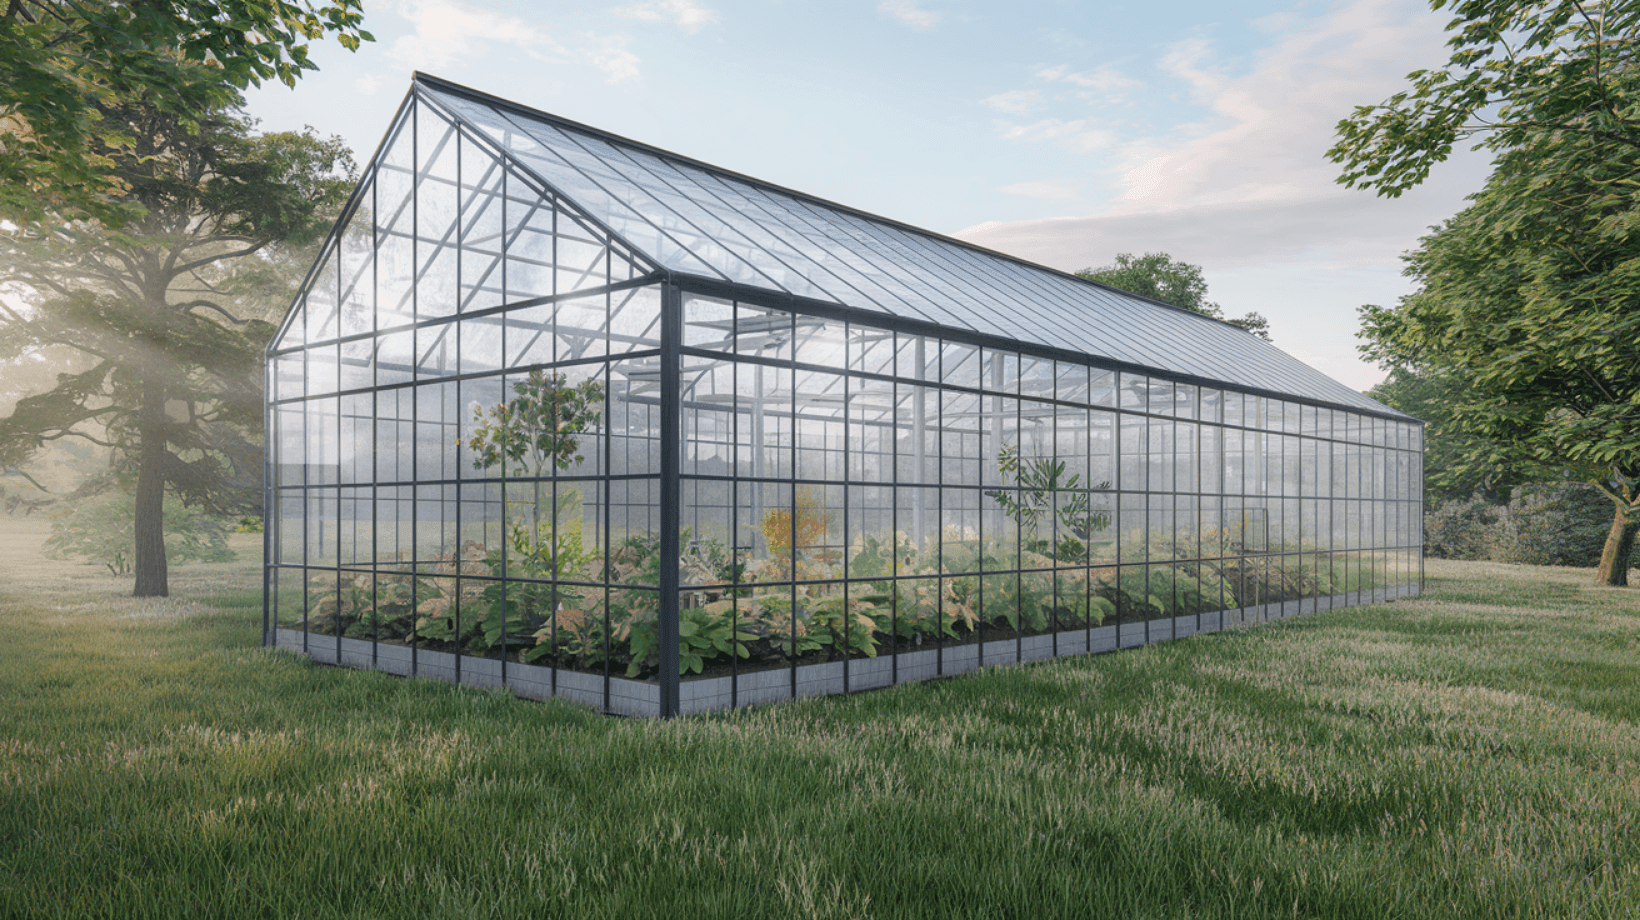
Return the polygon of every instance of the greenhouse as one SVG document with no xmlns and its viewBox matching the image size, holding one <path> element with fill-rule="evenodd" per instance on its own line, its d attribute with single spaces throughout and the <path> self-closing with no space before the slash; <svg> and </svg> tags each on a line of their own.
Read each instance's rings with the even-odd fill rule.
<svg viewBox="0 0 1640 920">
<path fill-rule="evenodd" d="M 1004 663 L 1112 650 L 1417 593 L 1421 588 L 1421 424 L 1337 383 L 1241 328 L 707 165 L 419 74 L 269 349 L 265 643 L 325 662 L 582 701 L 613 714 L 664 716 L 887 686 Z"/>
</svg>

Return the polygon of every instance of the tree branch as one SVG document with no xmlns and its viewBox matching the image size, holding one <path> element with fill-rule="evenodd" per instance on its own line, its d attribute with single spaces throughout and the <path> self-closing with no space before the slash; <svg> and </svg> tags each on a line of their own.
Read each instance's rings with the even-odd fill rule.
<svg viewBox="0 0 1640 920">
<path fill-rule="evenodd" d="M 29 474 L 21 469 L 14 467 L 9 467 L 4 470 L 5 474 L 20 476 L 26 480 L 38 490 L 47 494 L 55 494 L 45 487 Z"/>
<path fill-rule="evenodd" d="M 178 275 L 184 274 L 225 259 L 235 258 L 252 254 L 266 247 L 270 241 L 262 241 L 241 250 L 227 252 L 213 256 L 199 259 L 175 268 L 173 274 Z"/>
<path fill-rule="evenodd" d="M 249 320 L 240 319 L 234 316 L 222 307 L 213 302 L 201 299 L 186 302 L 184 303 L 174 304 L 170 306 L 181 308 L 184 312 L 189 311 L 196 307 L 200 307 L 212 310 L 219 314 L 235 325 L 245 325 Z"/>
</svg>

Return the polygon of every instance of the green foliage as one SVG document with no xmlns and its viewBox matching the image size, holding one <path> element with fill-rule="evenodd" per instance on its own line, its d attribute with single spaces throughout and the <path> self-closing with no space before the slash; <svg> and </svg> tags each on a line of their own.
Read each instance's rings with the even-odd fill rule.
<svg viewBox="0 0 1640 920">
<path fill-rule="evenodd" d="M 1467 430 L 1454 415 L 1458 407 L 1474 400 L 1472 384 L 1459 369 L 1450 368 L 1422 373 L 1407 366 L 1393 366 L 1386 380 L 1365 393 L 1372 398 L 1424 422 L 1425 500 L 1430 503 L 1460 501 L 1479 494 L 1492 503 L 1506 502 L 1513 488 L 1556 475 L 1532 454 L 1530 446 L 1516 440 L 1497 441 Z"/>
<path fill-rule="evenodd" d="M 131 138 L 134 147 L 109 146 L 102 152 L 122 185 L 119 200 L 134 213 L 118 230 L 61 213 L 31 223 L 0 225 L 0 282 L 27 302 L 25 311 L 0 305 L 0 361 L 73 355 L 50 389 L 23 395 L 0 423 L 0 466 L 18 466 L 50 442 L 71 436 L 114 445 L 118 469 L 135 475 L 137 531 L 154 537 L 162 526 L 159 497 L 166 493 L 210 513 L 232 517 L 261 511 L 263 391 L 262 353 L 274 328 L 262 315 L 267 308 L 266 275 L 237 268 L 247 260 L 264 267 L 288 261 L 289 247 L 317 238 L 353 187 L 351 156 L 340 141 L 301 134 L 259 135 L 238 111 L 223 104 L 186 119 L 151 99 L 116 98 L 106 104 L 102 124 Z M 135 577 L 140 594 L 165 594 L 165 560 L 143 555 L 160 543 L 139 538 Z M 194 66 L 194 78 L 221 79 L 214 67 Z"/>
<path fill-rule="evenodd" d="M 1640 313 L 1631 308 L 1640 293 L 1640 196 L 1629 177 L 1640 167 L 1640 150 L 1597 145 L 1580 135 L 1543 136 L 1527 147 L 1500 155 L 1493 177 L 1469 207 L 1426 238 L 1408 258 L 1408 271 L 1422 286 L 1393 309 L 1363 307 L 1365 352 L 1386 364 L 1419 367 L 1424 373 L 1456 376 L 1470 385 L 1450 390 L 1451 429 L 1473 436 L 1476 452 L 1459 469 L 1473 469 L 1528 453 L 1540 468 L 1558 469 L 1603 488 L 1619 513 L 1633 514 L 1640 504 L 1635 485 L 1640 456 Z M 1618 578 L 1627 566 L 1613 560 L 1603 575 Z"/>
<path fill-rule="evenodd" d="M 1207 299 L 1207 285 L 1200 266 L 1174 259 L 1166 253 L 1150 253 L 1136 257 L 1128 252 L 1116 255 L 1114 263 L 1098 268 L 1087 268 L 1075 273 L 1080 277 L 1227 322 L 1266 340 L 1270 339 L 1268 319 L 1253 311 L 1240 318 L 1226 319 L 1220 306 Z"/>
<path fill-rule="evenodd" d="M 1640 71 L 1635 70 L 1634 37 L 1640 30 L 1640 5 L 1510 1 L 1499 3 L 1460 2 L 1450 26 L 1452 56 L 1445 68 L 1409 74 L 1413 86 L 1379 106 L 1361 107 L 1339 126 L 1340 141 L 1328 155 L 1345 167 L 1340 181 L 1393 197 L 1421 181 L 1461 137 L 1476 135 L 1496 154 L 1493 174 L 1469 207 L 1425 238 L 1406 264 L 1421 288 L 1394 308 L 1363 307 L 1365 351 L 1384 365 L 1459 378 L 1469 386 L 1455 395 L 1451 426 L 1489 446 L 1520 445 L 1542 464 L 1599 486 L 1614 503 L 1614 524 L 1596 577 L 1607 584 L 1624 584 L 1640 510 L 1640 315 L 1640 189 L 1633 180 L 1640 161 Z"/>
<path fill-rule="evenodd" d="M 1016 445 L 1004 445 L 999 449 L 998 470 L 1018 485 L 1018 490 L 994 490 L 986 492 L 1018 526 L 1021 537 L 1039 552 L 1051 553 L 1069 562 L 1085 554 L 1085 546 L 1095 533 L 1109 528 L 1109 512 L 1092 510 L 1088 493 L 1082 491 L 1079 474 L 1066 475 L 1066 463 L 1058 458 L 1036 457 L 1023 459 Z M 1038 536 L 1044 517 L 1058 522 L 1059 538 L 1051 544 Z M 1097 490 L 1109 489 L 1109 481 L 1092 487 Z"/>
<path fill-rule="evenodd" d="M 129 196 L 131 177 L 122 169 L 122 159 L 152 153 L 141 132 L 118 114 L 120 106 L 137 102 L 150 106 L 157 116 L 188 131 L 240 102 L 239 90 L 272 78 L 291 86 L 304 70 L 312 70 L 308 42 L 330 33 L 351 51 L 372 37 L 361 29 L 361 0 L 197 0 L 187 3 L 91 3 L 62 0 L 11 0 L 0 13 L 0 219 L 21 223 L 93 218 L 111 226 L 144 216 L 144 203 Z"/>
<path fill-rule="evenodd" d="M 500 648 L 505 633 L 508 645 L 529 645 L 525 661 L 554 651 L 555 611 L 568 610 L 559 640 L 574 658 L 598 654 L 602 649 L 585 630 L 586 611 L 593 606 L 598 590 L 571 583 L 597 580 L 598 554 L 583 548 L 579 491 L 565 488 L 558 493 L 553 514 L 531 526 L 516 517 L 509 524 L 505 559 L 500 551 L 490 551 L 483 559 L 488 575 L 508 578 L 506 582 L 489 582 L 482 591 L 485 648 Z"/>
<path fill-rule="evenodd" d="M 1497 508 L 1479 498 L 1447 500 L 1424 514 L 1424 552 L 1427 557 L 1461 560 L 1479 560 L 1488 558 L 1488 535 L 1497 522 Z"/>
<path fill-rule="evenodd" d="M 314 633 L 391 641 L 407 640 L 415 631 L 418 612 L 428 614 L 422 625 L 434 635 L 450 635 L 454 627 L 443 593 L 432 580 L 415 578 L 411 573 L 367 573 L 343 572 L 334 574 L 310 573 L 308 581 L 308 628 Z"/>
<path fill-rule="evenodd" d="M 45 550 L 54 557 L 81 556 L 106 567 L 115 576 L 129 575 L 134 561 L 135 530 L 133 498 L 128 492 L 118 491 L 111 496 L 86 502 L 52 515 L 52 535 L 44 542 Z M 167 504 L 164 519 L 167 557 L 178 563 L 231 561 L 235 556 L 227 547 L 228 524 L 222 519 L 172 500 Z"/>
<path fill-rule="evenodd" d="M 1373 566 L 1313 553 L 1288 553 L 1124 567 L 1120 582 L 1115 567 L 1066 562 L 1011 541 L 942 540 L 936 551 L 922 554 L 908 537 L 864 537 L 834 560 L 811 561 L 799 569 L 808 583 L 758 583 L 715 541 L 695 539 L 687 528 L 680 532 L 686 587 L 680 592 L 680 674 L 699 674 L 737 661 L 748 667 L 877 656 L 897 646 L 976 641 L 984 630 L 1031 634 L 1098 626 L 1122 612 L 1130 619 L 1189 615 L 1238 605 L 1274 603 L 1378 586 Z M 310 579 L 311 630 L 396 641 L 413 637 L 448 649 L 584 670 L 610 669 L 641 680 L 659 673 L 660 535 L 636 534 L 614 546 L 607 558 L 582 546 L 575 509 L 581 499 L 572 494 L 561 499 L 555 531 L 546 522 L 534 531 L 515 520 L 508 532 L 507 554 L 470 542 L 424 568 L 413 589 L 409 573 L 351 574 Z M 1176 548 L 1174 536 L 1158 533 L 1149 536 L 1149 555 L 1163 561 Z M 784 569 L 754 567 L 751 571 L 780 574 Z"/>
<path fill-rule="evenodd" d="M 474 468 L 482 470 L 514 463 L 513 475 L 539 477 L 552 469 L 567 469 L 585 458 L 579 452 L 579 436 L 599 425 L 603 417 L 603 385 L 593 377 L 571 386 L 563 374 L 534 370 L 513 385 L 515 398 L 487 409 L 475 408 L 474 431 L 466 443 L 472 452 Z"/>
<path fill-rule="evenodd" d="M 1445 502 L 1425 515 L 1425 552 L 1429 557 L 1468 560 L 1485 560 L 1519 564 L 1591 567 L 1598 565 L 1610 526 L 1611 500 L 1591 485 L 1565 482 L 1532 484 L 1517 488 L 1507 505 L 1491 505 L 1477 498 Z"/>
<path fill-rule="evenodd" d="M 1479 137 L 1477 147 L 1503 152 L 1535 147 L 1547 136 L 1595 139 L 1614 145 L 1640 144 L 1640 109 L 1636 105 L 1634 38 L 1640 31 L 1640 7 L 1628 2 L 1573 2 L 1569 0 L 1431 0 L 1433 9 L 1451 8 L 1455 16 L 1446 27 L 1451 55 L 1445 66 L 1408 73 L 1409 87 L 1378 105 L 1360 106 L 1336 127 L 1339 139 L 1326 155 L 1345 169 L 1339 180 L 1345 186 L 1375 189 L 1380 196 L 1395 197 L 1425 180 L 1434 164 L 1446 160 L 1457 141 Z"/>
<path fill-rule="evenodd" d="M 1079 276 L 1204 315 L 1220 317 L 1223 312 L 1219 305 L 1207 299 L 1208 288 L 1201 267 L 1158 252 L 1137 256 L 1127 253 L 1119 253 L 1112 264 L 1078 271 Z"/>
<path fill-rule="evenodd" d="M 888 622 L 887 610 L 870 601 L 851 597 L 845 598 L 841 591 L 834 591 L 806 606 L 808 626 L 820 645 L 834 648 L 839 657 L 854 653 L 862 653 L 869 657 L 876 657 L 878 649 L 877 633 Z"/>
<path fill-rule="evenodd" d="M 1501 509 L 1488 540 L 1489 557 L 1496 561 L 1522 564 L 1591 567 L 1598 565 L 1610 526 L 1611 500 L 1594 487 L 1578 483 L 1531 484 L 1517 489 L 1508 505 Z"/>
<path fill-rule="evenodd" d="M 1208 585 L 1185 567 L 1167 566 L 1150 566 L 1147 573 L 1146 568 L 1125 568 L 1117 580 L 1103 582 L 1099 588 L 1101 596 L 1128 618 L 1156 618 L 1187 615 L 1236 606 L 1233 597 L 1221 606 L 1217 579 Z"/>
</svg>

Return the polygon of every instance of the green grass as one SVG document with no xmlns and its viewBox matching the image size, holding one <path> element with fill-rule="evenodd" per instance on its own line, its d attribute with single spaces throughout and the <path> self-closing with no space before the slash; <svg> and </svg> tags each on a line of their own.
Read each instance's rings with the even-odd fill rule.
<svg viewBox="0 0 1640 920">
<path fill-rule="evenodd" d="M 993 670 L 963 678 L 670 723 L 605 718 L 574 707 L 322 666 L 258 648 L 260 607 L 251 564 L 184 571 L 182 603 L 118 600 L 113 581 L 0 587 L 0 917 L 1292 917 L 1627 917 L 1640 911 L 1640 592 L 1593 589 L 1586 571 L 1434 563 L 1426 597 L 1112 655 Z"/>
</svg>

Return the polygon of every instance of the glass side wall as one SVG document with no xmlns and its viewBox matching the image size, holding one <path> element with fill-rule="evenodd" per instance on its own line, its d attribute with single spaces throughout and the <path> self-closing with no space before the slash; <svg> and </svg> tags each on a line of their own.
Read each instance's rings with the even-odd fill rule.
<svg viewBox="0 0 1640 920">
<path fill-rule="evenodd" d="M 756 672 L 799 664 L 850 661 L 868 685 L 908 679 L 904 668 L 864 667 L 866 660 L 934 650 L 932 671 L 1100 648 L 1133 645 L 1209 628 L 1376 600 L 1416 590 L 1419 580 L 1421 465 L 1414 425 L 815 317 L 768 306 L 684 295 L 681 616 L 685 625 L 685 672 L 737 675 L 736 687 L 782 684 Z M 689 653 L 689 635 L 735 637 Z M 803 692 L 795 668 L 788 686 L 758 699 Z"/>
<path fill-rule="evenodd" d="M 575 209 L 504 165 L 496 155 L 426 106 L 412 103 L 401 115 L 351 217 L 310 281 L 294 316 L 270 356 L 269 465 L 271 641 L 346 660 L 352 638 L 369 644 L 363 665 L 456 678 L 461 656 L 551 666 L 550 692 L 564 680 L 602 692 L 605 674 L 651 676 L 655 662 L 612 659 L 615 629 L 653 622 L 660 606 L 653 548 L 659 523 L 658 380 L 660 288 L 643 280 L 648 268 L 610 242 Z"/>
</svg>

